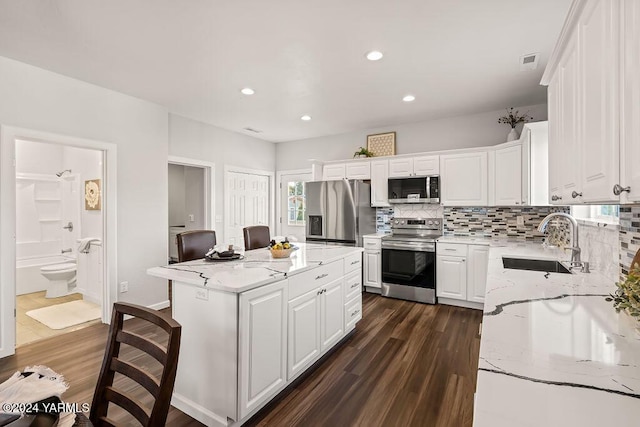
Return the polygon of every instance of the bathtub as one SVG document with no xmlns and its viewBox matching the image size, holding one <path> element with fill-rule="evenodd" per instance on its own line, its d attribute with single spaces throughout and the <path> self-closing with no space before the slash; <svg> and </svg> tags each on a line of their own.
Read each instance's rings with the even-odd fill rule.
<svg viewBox="0 0 640 427">
<path fill-rule="evenodd" d="M 49 265 L 76 262 L 75 258 L 58 255 L 34 258 L 18 259 L 16 262 L 16 295 L 21 295 L 46 290 L 49 282 L 40 272 L 40 268 Z"/>
</svg>

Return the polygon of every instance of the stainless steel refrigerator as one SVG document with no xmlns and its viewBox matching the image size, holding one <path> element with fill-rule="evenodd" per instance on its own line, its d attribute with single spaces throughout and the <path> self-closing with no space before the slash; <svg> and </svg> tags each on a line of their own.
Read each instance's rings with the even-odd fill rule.
<svg viewBox="0 0 640 427">
<path fill-rule="evenodd" d="M 376 211 L 371 206 L 371 195 L 370 184 L 359 180 L 344 180 L 337 181 L 317 181 L 305 183 L 306 205 L 306 240 L 310 242 L 336 243 L 362 246 L 362 235 L 376 233 Z"/>
</svg>

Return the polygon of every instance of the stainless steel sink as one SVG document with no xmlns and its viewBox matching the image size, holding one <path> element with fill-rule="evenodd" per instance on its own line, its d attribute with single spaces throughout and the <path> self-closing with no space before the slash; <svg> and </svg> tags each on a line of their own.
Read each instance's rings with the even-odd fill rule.
<svg viewBox="0 0 640 427">
<path fill-rule="evenodd" d="M 561 263 L 557 261 L 549 260 L 525 259 L 521 258 L 516 258 L 502 257 L 504 268 L 513 269 L 536 271 L 559 273 L 568 274 L 572 274 L 571 270 L 566 267 Z"/>
</svg>

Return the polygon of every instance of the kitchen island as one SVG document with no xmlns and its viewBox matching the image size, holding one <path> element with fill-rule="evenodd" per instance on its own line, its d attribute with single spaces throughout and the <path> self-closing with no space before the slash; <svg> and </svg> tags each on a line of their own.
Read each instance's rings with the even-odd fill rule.
<svg viewBox="0 0 640 427">
<path fill-rule="evenodd" d="M 566 253 L 534 243 L 521 243 L 487 239 L 490 245 L 487 283 L 482 330 L 476 400 L 474 410 L 474 427 L 581 426 L 638 426 L 640 421 L 640 336 L 635 329 L 638 324 L 625 314 L 616 312 L 605 297 L 615 289 L 614 282 L 598 272 L 567 274 L 505 269 L 502 262 L 502 256 L 525 258 L 562 260 L 567 258 Z"/>
<path fill-rule="evenodd" d="M 172 315 L 182 326 L 182 340 L 172 405 L 208 426 L 241 425 L 353 330 L 362 316 L 362 248 L 296 243 L 299 248 L 289 258 L 273 259 L 268 249 L 245 251 L 243 259 L 231 261 L 199 260 L 148 269 L 148 274 L 172 280 Z"/>
</svg>

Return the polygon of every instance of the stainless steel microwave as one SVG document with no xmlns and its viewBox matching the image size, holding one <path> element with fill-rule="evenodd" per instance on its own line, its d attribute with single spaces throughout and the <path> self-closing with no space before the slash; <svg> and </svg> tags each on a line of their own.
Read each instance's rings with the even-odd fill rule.
<svg viewBox="0 0 640 427">
<path fill-rule="evenodd" d="M 388 199 L 389 203 L 440 203 L 440 178 L 437 174 L 430 176 L 426 176 L 395 178 L 388 178 Z"/>
</svg>

